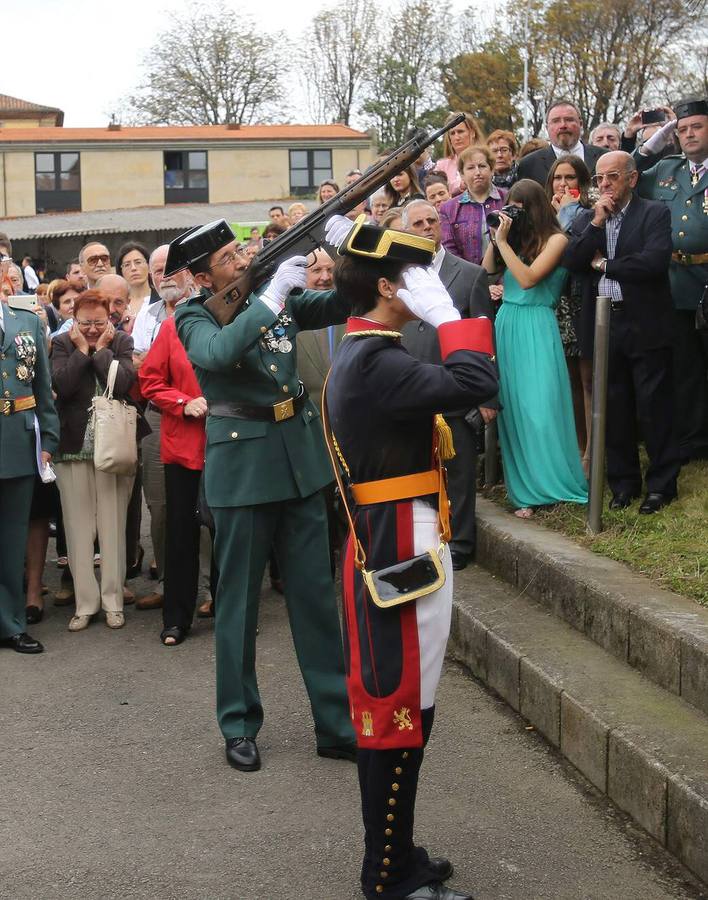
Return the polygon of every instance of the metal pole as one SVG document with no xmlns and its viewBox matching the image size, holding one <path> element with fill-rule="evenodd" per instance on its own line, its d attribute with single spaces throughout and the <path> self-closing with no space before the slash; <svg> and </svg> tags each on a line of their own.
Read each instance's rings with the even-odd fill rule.
<svg viewBox="0 0 708 900">
<path fill-rule="evenodd" d="M 602 516 L 604 487 L 608 365 L 611 298 L 607 296 L 597 296 L 596 301 L 594 345 L 592 391 L 590 450 L 590 478 L 587 529 L 592 535 L 602 532 Z"/>
<path fill-rule="evenodd" d="M 528 122 L 529 118 L 528 77 L 529 73 L 528 69 L 529 47 L 528 49 L 529 39 L 529 4 L 530 0 L 527 0 L 525 11 L 524 36 L 523 64 L 523 128 L 524 144 L 529 140 L 529 133 Z"/>
<path fill-rule="evenodd" d="M 485 487 L 493 486 L 498 480 L 498 430 L 496 418 L 485 426 L 484 443 L 485 447 L 484 460 L 484 481 Z"/>
</svg>

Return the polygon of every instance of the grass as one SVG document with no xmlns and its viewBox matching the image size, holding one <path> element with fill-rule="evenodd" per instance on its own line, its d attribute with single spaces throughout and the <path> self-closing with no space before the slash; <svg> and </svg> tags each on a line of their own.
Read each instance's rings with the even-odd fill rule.
<svg viewBox="0 0 708 900">
<path fill-rule="evenodd" d="M 626 510 L 609 511 L 607 507 L 611 494 L 607 490 L 603 512 L 603 531 L 598 535 L 589 535 L 586 530 L 586 507 L 568 503 L 537 510 L 534 520 L 573 539 L 579 544 L 599 554 L 627 564 L 633 570 L 646 576 L 662 587 L 675 591 L 708 606 L 708 461 L 696 461 L 682 468 L 678 487 L 679 499 L 655 515 L 638 515 L 639 499 Z M 503 486 L 496 486 L 485 491 L 486 496 L 510 509 Z"/>
</svg>

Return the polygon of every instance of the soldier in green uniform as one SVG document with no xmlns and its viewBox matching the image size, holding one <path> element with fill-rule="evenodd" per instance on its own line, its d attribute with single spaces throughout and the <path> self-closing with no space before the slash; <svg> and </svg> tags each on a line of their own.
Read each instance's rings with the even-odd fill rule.
<svg viewBox="0 0 708 900">
<path fill-rule="evenodd" d="M 638 189 L 641 196 L 664 202 L 672 212 L 673 251 L 669 274 L 676 315 L 674 370 L 676 389 L 676 420 L 682 460 L 708 457 L 708 331 L 696 329 L 696 311 L 708 287 L 708 99 L 683 101 L 675 106 L 676 120 L 671 120 L 651 137 L 635 155 L 641 177 Z M 673 134 L 675 128 L 682 151 L 681 155 L 669 155 L 657 161 L 657 157 Z"/>
<path fill-rule="evenodd" d="M 38 653 L 43 651 L 43 645 L 26 633 L 26 625 L 23 577 L 25 551 L 33 491 L 39 463 L 44 467 L 58 446 L 59 425 L 52 397 L 44 323 L 33 313 L 11 307 L 2 295 L 0 306 L 0 557 L 0 643 L 22 653 Z M 41 442 L 38 454 L 37 439 Z"/>
<path fill-rule="evenodd" d="M 235 319 L 222 328 L 204 305 L 204 300 L 234 280 L 240 265 L 232 231 L 223 220 L 189 231 L 170 246 L 165 275 L 188 266 L 202 291 L 176 311 L 176 325 L 209 406 L 205 474 L 206 498 L 215 518 L 215 553 L 219 574 L 216 608 L 217 717 L 226 742 L 226 758 L 233 767 L 247 772 L 261 767 L 255 739 L 264 720 L 254 667 L 258 602 L 264 570 L 272 546 L 279 564 L 294 643 L 313 712 L 318 755 L 354 760 L 356 751 L 345 686 L 342 646 L 329 558 L 326 514 L 321 489 L 332 480 L 318 412 L 298 379 L 295 343 L 297 332 L 343 322 L 349 312 L 332 291 L 289 293 L 305 285 L 304 257 L 283 262 L 263 291 L 251 295 Z"/>
</svg>

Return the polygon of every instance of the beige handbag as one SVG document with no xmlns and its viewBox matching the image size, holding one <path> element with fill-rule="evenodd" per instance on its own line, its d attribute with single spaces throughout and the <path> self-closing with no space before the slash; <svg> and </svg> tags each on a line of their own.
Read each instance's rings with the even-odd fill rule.
<svg viewBox="0 0 708 900">
<path fill-rule="evenodd" d="M 110 364 L 106 389 L 103 395 L 94 397 L 92 403 L 92 420 L 94 440 L 94 465 L 97 470 L 118 475 L 135 475 L 138 461 L 136 436 L 137 418 L 137 410 L 124 400 L 114 399 L 113 394 L 119 363 L 115 360 Z"/>
</svg>

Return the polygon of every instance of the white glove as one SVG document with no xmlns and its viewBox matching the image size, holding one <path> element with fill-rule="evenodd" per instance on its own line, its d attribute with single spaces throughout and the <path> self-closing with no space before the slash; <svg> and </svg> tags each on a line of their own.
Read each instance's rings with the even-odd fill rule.
<svg viewBox="0 0 708 900">
<path fill-rule="evenodd" d="M 333 215 L 327 221 L 325 225 L 325 241 L 337 249 L 339 248 L 353 228 L 353 222 L 344 216 L 340 215 Z"/>
<path fill-rule="evenodd" d="M 417 318 L 437 328 L 444 323 L 461 319 L 460 314 L 436 272 L 431 268 L 414 267 L 403 272 L 403 278 L 406 288 L 398 290 L 397 295 Z"/>
<path fill-rule="evenodd" d="M 303 256 L 293 256 L 280 264 L 267 287 L 259 298 L 277 315 L 283 308 L 285 300 L 290 292 L 296 288 L 304 289 L 306 282 L 306 275 L 305 268 L 308 260 Z"/>
<path fill-rule="evenodd" d="M 669 120 L 643 143 L 639 151 L 641 155 L 650 156 L 661 152 L 672 139 L 677 123 L 675 119 Z"/>
</svg>

